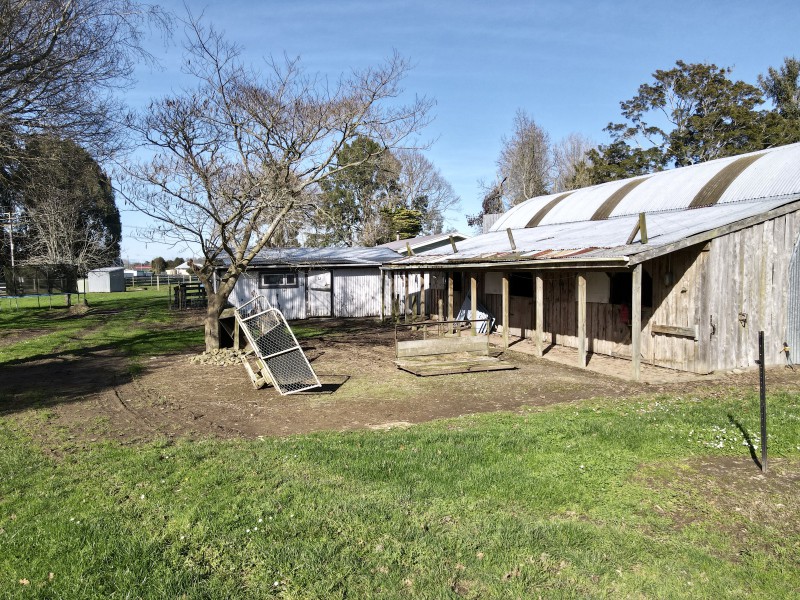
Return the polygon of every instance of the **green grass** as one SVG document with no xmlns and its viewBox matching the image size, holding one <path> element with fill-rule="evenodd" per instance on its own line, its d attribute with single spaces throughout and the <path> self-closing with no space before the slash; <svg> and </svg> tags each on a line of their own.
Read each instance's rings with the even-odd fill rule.
<svg viewBox="0 0 800 600">
<path fill-rule="evenodd" d="M 110 350 L 133 358 L 181 351 L 201 345 L 203 341 L 202 325 L 174 325 L 175 312 L 169 310 L 167 291 L 146 290 L 146 291 L 99 294 L 88 294 L 89 311 L 84 314 L 69 314 L 65 307 L 38 307 L 35 298 L 24 298 L 10 308 L 4 303 L 0 312 L 0 335 L 18 333 L 25 336 L 20 342 L 0 347 L 0 362 L 9 364 L 73 353 L 88 353 L 105 350 Z"/>
<path fill-rule="evenodd" d="M 48 458 L 26 434 L 24 421 L 0 420 L 0 596 L 6 597 L 433 598 L 599 597 L 708 598 L 793 597 L 800 588 L 800 510 L 795 487 L 768 484 L 800 478 L 800 399 L 781 392 L 770 397 L 772 477 L 757 488 L 747 481 L 758 474 L 753 464 L 731 488 L 700 473 L 696 457 L 714 461 L 736 456 L 746 465 L 750 454 L 736 420 L 749 435 L 758 430 L 757 398 L 746 394 L 724 399 L 663 397 L 633 400 L 601 400 L 517 415 L 494 414 L 437 422 L 402 431 L 330 433 L 281 439 L 156 443 L 133 448 L 101 443 L 58 459 Z M 746 508 L 760 502 L 755 513 Z"/>
<path fill-rule="evenodd" d="M 109 442 L 90 442 L 78 447 L 55 436 L 36 438 L 42 427 L 52 427 L 50 408 L 33 408 L 0 418 L 0 597 L 43 598 L 552 598 L 599 597 L 706 598 L 795 597 L 800 586 L 800 497 L 800 395 L 779 391 L 769 397 L 771 475 L 760 479 L 746 440 L 758 445 L 758 401 L 751 392 L 718 390 L 702 395 L 597 400 L 533 410 L 523 414 L 490 414 L 430 423 L 405 430 L 319 434 L 281 439 L 176 441 L 124 446 Z M 89 296 L 92 312 L 77 317 L 33 306 L 0 312 L 0 334 L 33 329 L 37 334 L 0 346 L 2 368 L 40 358 L 105 350 L 126 355 L 131 376 L 141 373 L 144 357 L 189 348 L 203 342 L 199 325 L 176 326 L 162 291 Z M 315 327 L 298 328 L 300 338 L 320 335 Z M 101 417 L 86 427 L 109 427 Z"/>
</svg>

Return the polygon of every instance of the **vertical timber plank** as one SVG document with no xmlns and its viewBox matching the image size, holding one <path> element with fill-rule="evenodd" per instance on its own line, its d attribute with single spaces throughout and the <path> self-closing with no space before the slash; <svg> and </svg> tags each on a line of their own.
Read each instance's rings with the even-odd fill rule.
<svg viewBox="0 0 800 600">
<path fill-rule="evenodd" d="M 635 381 L 639 381 L 641 376 L 641 311 L 642 289 L 642 264 L 640 263 L 634 267 L 632 282 L 632 313 L 631 328 L 632 377 Z"/>
<path fill-rule="evenodd" d="M 447 320 L 454 320 L 455 317 L 454 312 L 454 274 L 452 271 L 448 273 L 448 288 L 447 293 L 448 297 L 447 314 Z"/>
<path fill-rule="evenodd" d="M 543 294 L 544 289 L 543 280 L 541 273 L 537 271 L 535 278 L 535 340 L 537 356 L 543 357 L 543 315 L 544 311 Z"/>
<path fill-rule="evenodd" d="M 425 272 L 421 272 L 419 276 L 420 276 L 420 291 L 419 312 L 419 316 L 424 320 L 427 316 L 426 298 L 425 277 L 426 276 Z"/>
<path fill-rule="evenodd" d="M 584 368 L 587 364 L 587 300 L 586 273 L 580 273 L 577 277 L 577 325 L 578 347 L 578 353 L 579 357 L 578 362 L 579 367 Z"/>
<path fill-rule="evenodd" d="M 502 308 L 503 330 L 503 346 L 504 350 L 508 348 L 509 344 L 510 317 L 509 278 L 508 273 L 504 272 L 502 278 Z"/>
<path fill-rule="evenodd" d="M 475 319 L 477 314 L 477 274 L 473 272 L 470 276 L 471 311 L 470 315 L 471 321 L 471 333 L 473 336 L 477 335 L 477 328 Z"/>
</svg>

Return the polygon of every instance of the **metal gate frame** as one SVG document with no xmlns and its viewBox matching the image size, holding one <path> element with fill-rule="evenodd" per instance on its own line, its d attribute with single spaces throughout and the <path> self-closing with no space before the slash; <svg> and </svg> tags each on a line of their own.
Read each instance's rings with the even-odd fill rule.
<svg viewBox="0 0 800 600">
<path fill-rule="evenodd" d="M 272 307 L 265 296 L 259 295 L 235 309 L 235 316 L 254 352 L 262 364 L 272 382 L 282 396 L 321 387 L 320 382 L 281 311 Z"/>
</svg>

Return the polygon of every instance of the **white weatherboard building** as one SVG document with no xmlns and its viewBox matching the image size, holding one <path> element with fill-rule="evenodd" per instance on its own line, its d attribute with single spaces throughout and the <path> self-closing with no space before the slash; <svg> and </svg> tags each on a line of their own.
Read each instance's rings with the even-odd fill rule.
<svg viewBox="0 0 800 600">
<path fill-rule="evenodd" d="M 105 268 L 100 268 L 89 271 L 87 275 L 86 287 L 86 291 L 90 293 L 99 292 L 125 292 L 125 276 L 123 267 L 107 267 Z"/>
<path fill-rule="evenodd" d="M 382 303 L 387 302 L 387 287 L 381 272 L 381 266 L 400 257 L 395 251 L 379 248 L 276 248 L 263 250 L 239 279 L 228 300 L 232 305 L 239 306 L 258 295 L 263 295 L 290 320 L 320 317 L 377 317 L 382 315 Z"/>
<path fill-rule="evenodd" d="M 458 243 L 457 252 L 446 246 L 401 259 L 385 268 L 400 274 L 444 273 L 448 305 L 458 306 L 460 299 L 474 289 L 474 296 L 496 316 L 503 332 L 532 339 L 542 353 L 549 344 L 576 348 L 578 365 L 585 366 L 590 352 L 631 359 L 633 377 L 638 379 L 641 362 L 698 373 L 756 364 L 758 331 L 765 331 L 766 365 L 777 365 L 800 356 L 800 144 L 795 144 L 528 200 L 503 214 L 487 233 Z"/>
</svg>

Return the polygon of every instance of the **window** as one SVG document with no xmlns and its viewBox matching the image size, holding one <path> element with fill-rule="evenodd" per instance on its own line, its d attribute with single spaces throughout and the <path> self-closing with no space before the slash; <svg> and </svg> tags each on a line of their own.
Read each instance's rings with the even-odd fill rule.
<svg viewBox="0 0 800 600">
<path fill-rule="evenodd" d="M 512 296 L 517 296 L 531 298 L 533 297 L 533 274 L 530 272 L 513 272 L 509 274 L 509 294 Z"/>
<path fill-rule="evenodd" d="M 610 303 L 630 305 L 632 301 L 632 274 L 629 272 L 616 272 L 611 275 L 610 288 Z M 652 299 L 653 293 L 652 278 L 647 272 L 643 270 L 642 275 L 642 296 L 641 305 L 644 307 L 652 307 Z"/>
<path fill-rule="evenodd" d="M 260 273 L 259 280 L 259 288 L 289 288 L 298 286 L 297 273 L 293 272 L 268 272 L 264 273 Z"/>
</svg>

